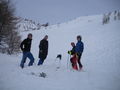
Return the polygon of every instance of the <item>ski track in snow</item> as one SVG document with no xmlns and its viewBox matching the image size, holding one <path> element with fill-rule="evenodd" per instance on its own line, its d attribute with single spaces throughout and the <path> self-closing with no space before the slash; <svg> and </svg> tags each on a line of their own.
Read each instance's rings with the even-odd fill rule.
<svg viewBox="0 0 120 90">
<path fill-rule="evenodd" d="M 0 55 L 0 90 L 120 90 L 120 69 L 119 71 L 120 65 L 120 21 L 112 21 L 108 24 L 104 25 L 101 24 L 102 20 L 102 16 L 100 15 L 96 15 L 98 16 L 94 16 L 82 17 L 67 23 L 64 23 L 57 26 L 57 25 L 50 26 L 46 29 L 38 30 L 40 31 L 21 32 L 22 38 L 22 39 L 26 39 L 27 34 L 31 32 L 33 35 L 32 49 L 31 51 L 33 54 L 35 58 L 35 62 L 33 66 L 29 67 L 27 65 L 29 60 L 28 59 L 23 70 L 19 66 L 22 56 L 22 54 L 16 55 L 17 56 L 12 56 L 1 54 Z M 67 66 L 67 57 L 68 59 L 67 51 L 71 49 L 70 43 L 74 41 L 75 43 L 76 41 L 76 36 L 80 34 L 81 36 L 82 34 L 84 44 L 85 46 L 84 52 L 81 59 L 84 67 L 84 71 L 76 71 L 70 70 L 70 66 L 68 69 Z M 43 66 L 37 66 L 38 58 L 38 46 L 40 41 L 47 33 L 49 37 L 49 54 Z M 56 69 L 57 65 L 55 61 L 55 58 L 57 54 L 62 54 L 63 58 L 62 57 L 61 65 L 60 69 Z M 47 74 L 46 78 L 40 77 L 38 75 L 43 72 Z M 37 75 L 32 75 L 31 73 L 35 73 Z"/>
</svg>

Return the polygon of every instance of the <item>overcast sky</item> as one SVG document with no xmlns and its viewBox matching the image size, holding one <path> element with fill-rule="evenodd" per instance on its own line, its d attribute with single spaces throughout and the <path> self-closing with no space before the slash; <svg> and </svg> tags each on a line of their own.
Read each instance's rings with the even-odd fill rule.
<svg viewBox="0 0 120 90">
<path fill-rule="evenodd" d="M 120 0 L 13 0 L 15 4 L 17 15 L 18 16 L 22 16 L 20 17 L 31 19 L 41 23 L 44 23 L 49 22 L 51 24 L 59 23 L 68 21 L 77 17 L 82 16 L 92 15 L 101 14 L 107 12 L 116 10 L 120 10 Z"/>
</svg>

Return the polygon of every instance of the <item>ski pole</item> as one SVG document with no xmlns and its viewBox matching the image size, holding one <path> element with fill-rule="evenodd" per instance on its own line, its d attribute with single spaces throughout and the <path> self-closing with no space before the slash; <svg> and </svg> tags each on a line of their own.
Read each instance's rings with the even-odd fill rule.
<svg viewBox="0 0 120 90">
<path fill-rule="evenodd" d="M 72 56 L 68 54 L 67 65 L 67 69 L 71 68 L 70 67 L 70 65 L 69 61 L 71 57 Z"/>
<path fill-rule="evenodd" d="M 69 55 L 68 53 L 67 64 L 67 68 L 68 70 L 68 65 L 69 59 Z"/>
</svg>

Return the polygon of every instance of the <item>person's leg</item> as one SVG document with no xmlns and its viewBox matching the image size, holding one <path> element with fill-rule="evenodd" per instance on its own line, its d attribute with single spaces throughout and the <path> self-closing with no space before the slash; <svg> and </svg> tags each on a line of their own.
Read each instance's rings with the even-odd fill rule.
<svg viewBox="0 0 120 90">
<path fill-rule="evenodd" d="M 32 66 L 34 62 L 34 58 L 31 52 L 29 52 L 28 51 L 27 56 L 30 60 L 30 61 L 28 65 L 28 66 Z"/>
<path fill-rule="evenodd" d="M 27 58 L 26 52 L 23 52 L 23 55 L 20 65 L 21 68 L 24 68 L 24 63 L 26 62 L 26 58 Z"/>
<path fill-rule="evenodd" d="M 70 59 L 72 67 L 74 66 L 73 57 Z"/>
<path fill-rule="evenodd" d="M 40 58 L 39 63 L 38 61 L 38 65 L 42 65 L 44 61 L 42 61 L 44 60 Z"/>
<path fill-rule="evenodd" d="M 82 69 L 83 65 L 81 63 L 81 56 L 83 54 L 81 54 L 79 55 L 78 56 L 78 60 L 79 68 Z"/>
<path fill-rule="evenodd" d="M 42 65 L 44 61 L 45 60 L 47 55 L 45 54 L 47 53 L 41 53 L 41 55 L 40 59 L 38 63 L 38 65 Z"/>
</svg>

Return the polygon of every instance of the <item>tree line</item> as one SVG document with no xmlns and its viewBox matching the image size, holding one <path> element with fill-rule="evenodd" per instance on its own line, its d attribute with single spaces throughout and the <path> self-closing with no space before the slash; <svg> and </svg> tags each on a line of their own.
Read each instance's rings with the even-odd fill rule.
<svg viewBox="0 0 120 90">
<path fill-rule="evenodd" d="M 109 20 L 113 18 L 113 20 L 120 20 L 120 11 L 114 11 L 113 13 L 109 12 L 109 13 L 103 15 L 103 16 L 102 24 L 105 25 L 103 24 L 107 24 L 111 21 Z M 112 16 L 114 17 L 111 17 Z"/>
<path fill-rule="evenodd" d="M 21 38 L 17 30 L 16 24 L 18 23 L 18 19 L 15 15 L 15 8 L 12 2 L 10 1 L 12 0 L 0 0 L 0 52 L 5 53 L 11 54 L 18 53 L 20 49 L 19 48 L 21 40 Z"/>
</svg>

